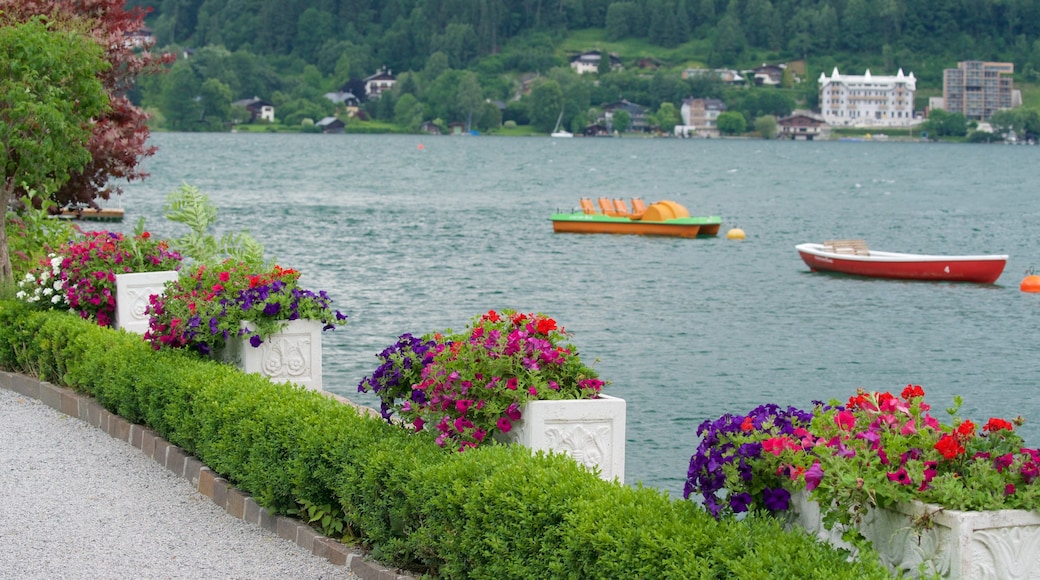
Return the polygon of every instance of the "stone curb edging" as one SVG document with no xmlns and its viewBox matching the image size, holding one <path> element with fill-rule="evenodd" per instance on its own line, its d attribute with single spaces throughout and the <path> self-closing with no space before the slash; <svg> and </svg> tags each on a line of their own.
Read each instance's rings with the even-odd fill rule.
<svg viewBox="0 0 1040 580">
<path fill-rule="evenodd" d="M 53 409 L 97 427 L 114 438 L 128 443 L 162 466 L 191 483 L 199 492 L 232 516 L 263 528 L 336 565 L 344 566 L 363 580 L 414 580 L 414 578 L 372 560 L 359 550 L 327 537 L 300 520 L 273 514 L 255 502 L 251 496 L 237 489 L 198 459 L 176 446 L 171 444 L 149 428 L 135 424 L 105 409 L 91 398 L 68 389 L 19 374 L 0 371 L 0 387 L 40 401 Z"/>
</svg>

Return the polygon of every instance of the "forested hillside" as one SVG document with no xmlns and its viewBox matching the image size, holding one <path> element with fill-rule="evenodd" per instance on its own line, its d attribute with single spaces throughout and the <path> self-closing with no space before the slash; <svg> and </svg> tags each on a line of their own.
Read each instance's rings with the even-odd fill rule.
<svg viewBox="0 0 1040 580">
<path fill-rule="evenodd" d="M 453 71 L 455 85 L 470 74 L 484 98 L 507 101 L 516 93 L 516 80 L 521 73 L 548 74 L 579 51 L 600 48 L 617 53 L 630 72 L 641 58 L 651 58 L 658 70 L 676 74 L 685 66 L 746 68 L 768 62 L 807 61 L 810 80 L 837 65 L 845 73 L 860 74 L 868 66 L 877 74 L 893 74 L 898 67 L 915 74 L 923 86 L 940 87 L 942 71 L 962 60 L 1014 61 L 1018 78 L 1034 81 L 1040 68 L 1040 0 L 343 0 L 160 0 L 148 18 L 160 47 L 201 52 L 207 61 L 191 68 L 199 97 L 213 101 L 201 89 L 206 80 L 219 79 L 224 88 L 211 83 L 208 91 L 221 99 L 225 87 L 234 99 L 259 95 L 282 107 L 298 99 L 314 100 L 299 90 L 302 83 L 322 92 L 365 77 L 385 66 L 395 74 L 415 73 L 405 92 L 429 109 L 438 107 L 425 93 L 445 71 Z M 672 92 L 722 93 L 718 88 L 682 86 L 655 89 L 620 78 L 608 95 L 591 94 L 588 106 L 597 107 L 621 97 L 657 109 L 665 102 L 677 103 Z M 143 83 L 145 105 L 179 118 L 167 105 L 179 100 L 164 87 Z M 421 116 L 457 119 L 464 112 L 441 103 L 442 110 L 425 110 Z M 371 110 L 373 116 L 390 120 L 401 116 L 390 110 Z M 789 97 L 812 99 L 809 87 Z M 149 0 L 130 0 L 129 5 L 147 6 Z M 572 123 L 581 110 L 567 113 Z M 586 104 L 579 95 L 574 105 Z"/>
</svg>

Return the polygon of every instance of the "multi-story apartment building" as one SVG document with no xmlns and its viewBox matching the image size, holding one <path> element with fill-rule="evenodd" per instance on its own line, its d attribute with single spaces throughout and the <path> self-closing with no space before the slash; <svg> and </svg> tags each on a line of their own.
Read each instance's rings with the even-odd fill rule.
<svg viewBox="0 0 1040 580">
<path fill-rule="evenodd" d="M 683 101 L 680 112 L 684 124 L 675 126 L 675 135 L 683 137 L 699 136 L 704 137 L 720 137 L 717 125 L 717 119 L 720 114 L 726 111 L 726 106 L 724 102 L 718 99 L 710 98 L 688 98 Z"/>
<path fill-rule="evenodd" d="M 909 126 L 918 122 L 914 115 L 914 97 L 916 89 L 916 79 L 912 72 L 905 76 L 901 68 L 895 76 L 873 76 L 868 69 L 864 75 L 842 75 L 835 66 L 831 77 L 822 72 L 819 81 L 821 114 L 826 122 L 833 126 L 852 126 L 861 127 L 884 126 Z"/>
<path fill-rule="evenodd" d="M 943 81 L 943 107 L 946 111 L 961 113 L 970 120 L 986 121 L 998 110 L 1011 108 L 1015 105 L 1013 101 L 1014 94 L 1013 81 L 1014 63 L 1004 62 L 963 61 L 958 63 L 958 68 L 944 70 Z"/>
</svg>

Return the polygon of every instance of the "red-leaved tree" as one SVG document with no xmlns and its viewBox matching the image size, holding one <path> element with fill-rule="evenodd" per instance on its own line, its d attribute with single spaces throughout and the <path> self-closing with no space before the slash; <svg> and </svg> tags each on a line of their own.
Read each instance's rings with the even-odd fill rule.
<svg viewBox="0 0 1040 580">
<path fill-rule="evenodd" d="M 142 29 L 147 10 L 138 8 L 126 11 L 125 0 L 0 0 L 0 10 L 13 20 L 23 21 L 35 15 L 83 20 L 91 30 L 92 37 L 105 49 L 105 58 L 113 66 L 99 75 L 110 100 L 110 109 L 96 120 L 89 146 L 92 160 L 81 170 L 73 173 L 70 178 L 52 197 L 60 206 L 69 203 L 83 203 L 97 207 L 96 198 L 108 200 L 113 193 L 118 194 L 120 189 L 110 179 L 138 180 L 148 175 L 139 169 L 139 161 L 155 153 L 156 147 L 148 145 L 147 113 L 131 103 L 126 96 L 140 74 L 158 72 L 175 59 L 172 54 L 152 54 L 148 45 L 135 44 L 136 33 Z"/>
</svg>

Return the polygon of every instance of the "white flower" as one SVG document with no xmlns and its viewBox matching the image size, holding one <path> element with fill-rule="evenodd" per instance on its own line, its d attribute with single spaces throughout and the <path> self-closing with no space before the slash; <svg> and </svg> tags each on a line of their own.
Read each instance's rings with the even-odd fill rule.
<svg viewBox="0 0 1040 580">
<path fill-rule="evenodd" d="M 25 275 L 24 282 L 33 282 L 36 280 L 31 272 Z"/>
<path fill-rule="evenodd" d="M 61 295 L 54 295 L 51 300 L 53 304 L 59 304 L 63 299 Z"/>
<path fill-rule="evenodd" d="M 23 300 L 26 298 L 26 293 L 23 291 L 18 291 L 16 294 L 16 298 Z"/>
<path fill-rule="evenodd" d="M 54 281 L 53 288 L 55 291 L 60 291 L 63 287 L 63 282 L 59 280 L 55 282 Z"/>
<path fill-rule="evenodd" d="M 42 292 L 44 296 L 50 296 L 54 294 L 54 290 L 48 287 L 44 288 Z"/>
<path fill-rule="evenodd" d="M 52 257 L 50 261 L 51 265 L 54 271 L 56 275 L 60 270 L 60 266 L 63 258 L 59 256 L 54 256 L 52 253 Z"/>
</svg>

